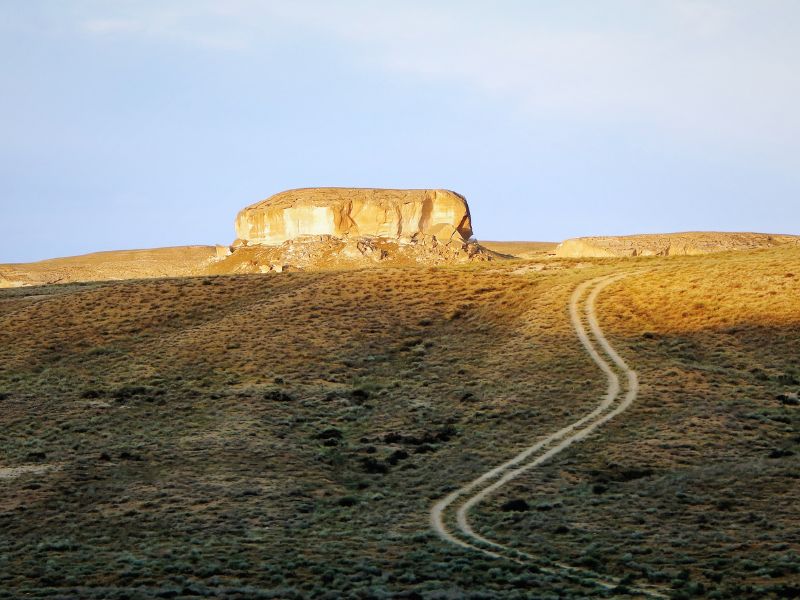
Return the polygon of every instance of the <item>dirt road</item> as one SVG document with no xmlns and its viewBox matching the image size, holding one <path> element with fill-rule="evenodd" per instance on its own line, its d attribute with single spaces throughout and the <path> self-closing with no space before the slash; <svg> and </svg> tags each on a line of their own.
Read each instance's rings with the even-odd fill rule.
<svg viewBox="0 0 800 600">
<path fill-rule="evenodd" d="M 580 284 L 572 295 L 569 306 L 570 319 L 577 336 L 592 359 L 607 378 L 607 391 L 593 410 L 576 421 L 523 450 L 508 461 L 492 469 L 446 496 L 433 506 L 430 513 L 431 526 L 438 535 L 447 542 L 497 558 L 504 558 L 523 564 L 535 564 L 540 570 L 568 575 L 577 575 L 602 587 L 613 588 L 620 584 L 616 578 L 597 575 L 565 564 L 557 563 L 549 567 L 542 565 L 542 559 L 506 546 L 482 536 L 472 528 L 469 518 L 470 510 L 511 480 L 547 461 L 573 444 L 585 438 L 603 424 L 626 410 L 636 398 L 639 388 L 637 376 L 613 348 L 603 334 L 595 314 L 595 302 L 601 291 L 627 274 L 621 274 L 594 279 Z M 654 597 L 666 597 L 657 590 L 649 588 L 629 588 L 632 592 Z M 620 376 L 624 378 L 625 395 L 621 396 L 623 386 Z"/>
</svg>

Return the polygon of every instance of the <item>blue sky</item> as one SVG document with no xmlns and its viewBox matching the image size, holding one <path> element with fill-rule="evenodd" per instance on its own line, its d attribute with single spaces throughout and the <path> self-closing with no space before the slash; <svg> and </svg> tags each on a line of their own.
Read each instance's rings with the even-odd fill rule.
<svg viewBox="0 0 800 600">
<path fill-rule="evenodd" d="M 555 240 L 581 235 L 694 230 L 741 230 L 800 233 L 800 3 L 793 0 L 701 0 L 427 1 L 207 1 L 3 0 L 0 13 L 0 262 L 24 261 L 110 249 L 232 242 L 234 215 L 241 207 L 287 188 L 311 186 L 445 187 L 468 197 L 478 239 Z"/>
</svg>

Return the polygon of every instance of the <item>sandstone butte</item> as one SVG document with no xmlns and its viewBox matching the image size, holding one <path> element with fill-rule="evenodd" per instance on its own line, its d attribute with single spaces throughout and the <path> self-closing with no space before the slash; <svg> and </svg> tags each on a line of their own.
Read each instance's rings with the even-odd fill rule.
<svg viewBox="0 0 800 600">
<path fill-rule="evenodd" d="M 452 191 L 437 189 L 311 188 L 283 191 L 247 207 L 238 213 L 235 223 L 237 239 L 233 246 L 261 245 L 275 246 L 307 236 L 360 237 L 376 237 L 410 241 L 419 237 L 432 236 L 443 243 L 468 241 L 472 234 L 469 208 L 464 197 Z"/>
</svg>

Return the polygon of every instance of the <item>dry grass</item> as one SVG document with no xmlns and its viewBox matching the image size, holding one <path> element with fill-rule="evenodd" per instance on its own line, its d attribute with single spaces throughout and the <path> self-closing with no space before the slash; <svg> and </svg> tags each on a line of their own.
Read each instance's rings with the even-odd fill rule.
<svg viewBox="0 0 800 600">
<path fill-rule="evenodd" d="M 509 241 L 480 241 L 481 245 L 490 250 L 506 256 L 529 259 L 541 258 L 555 255 L 556 248 L 558 244 L 555 242 L 531 242 Z"/>
<path fill-rule="evenodd" d="M 636 262 L 649 269 L 619 282 L 602 297 L 598 307 L 608 337 L 639 372 L 642 388 L 637 404 L 595 436 L 496 498 L 481 514 L 482 525 L 515 544 L 603 571 L 674 585 L 676 596 L 747 597 L 789 597 L 798 592 L 800 544 L 800 411 L 792 397 L 800 388 L 800 282 L 796 275 L 800 254 L 795 248 L 750 253 Z M 512 498 L 524 498 L 537 509 L 523 515 L 503 514 L 498 507 Z"/>
<path fill-rule="evenodd" d="M 216 246 L 181 246 L 177 247 L 99 252 L 78 256 L 43 260 L 38 262 L 17 264 L 0 264 L 0 288 L 85 281 L 115 280 L 154 277 L 178 277 L 196 275 L 205 272 L 207 266 L 217 255 Z"/>
<path fill-rule="evenodd" d="M 427 532 L 427 510 L 434 499 L 588 410 L 605 386 L 569 327 L 565 303 L 577 282 L 608 272 L 641 267 L 643 274 L 619 282 L 601 298 L 600 315 L 612 341 L 640 373 L 644 389 L 636 406 L 596 436 L 481 508 L 476 523 L 517 545 L 617 574 L 676 581 L 676 596 L 698 591 L 736 598 L 778 592 L 797 574 L 780 562 L 797 550 L 797 409 L 775 399 L 793 389 L 799 333 L 798 278 L 788 275 L 800 261 L 798 250 L 630 261 L 548 261 L 546 269 L 518 261 L 460 267 L 193 278 L 60 286 L 0 292 L 0 443 L 3 468 L 58 463 L 60 470 L 19 475 L 0 486 L 0 588 L 10 596 L 152 597 L 194 593 L 238 597 L 384 597 L 413 592 L 422 596 L 533 597 L 604 595 L 596 589 L 449 548 Z M 520 514 L 500 511 L 501 502 L 516 496 L 549 508 Z M 795 453 L 770 458 L 775 448 Z"/>
</svg>

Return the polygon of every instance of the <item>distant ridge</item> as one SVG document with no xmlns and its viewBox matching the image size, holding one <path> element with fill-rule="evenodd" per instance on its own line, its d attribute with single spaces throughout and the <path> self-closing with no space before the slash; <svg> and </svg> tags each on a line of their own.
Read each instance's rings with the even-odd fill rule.
<svg viewBox="0 0 800 600">
<path fill-rule="evenodd" d="M 800 236 L 790 235 L 741 232 L 681 232 L 677 233 L 628 235 L 624 236 L 604 236 L 573 238 L 566 240 L 556 247 L 556 256 L 577 258 L 594 257 L 617 257 L 698 255 L 718 252 L 767 248 L 789 244 L 800 244 Z"/>
</svg>

